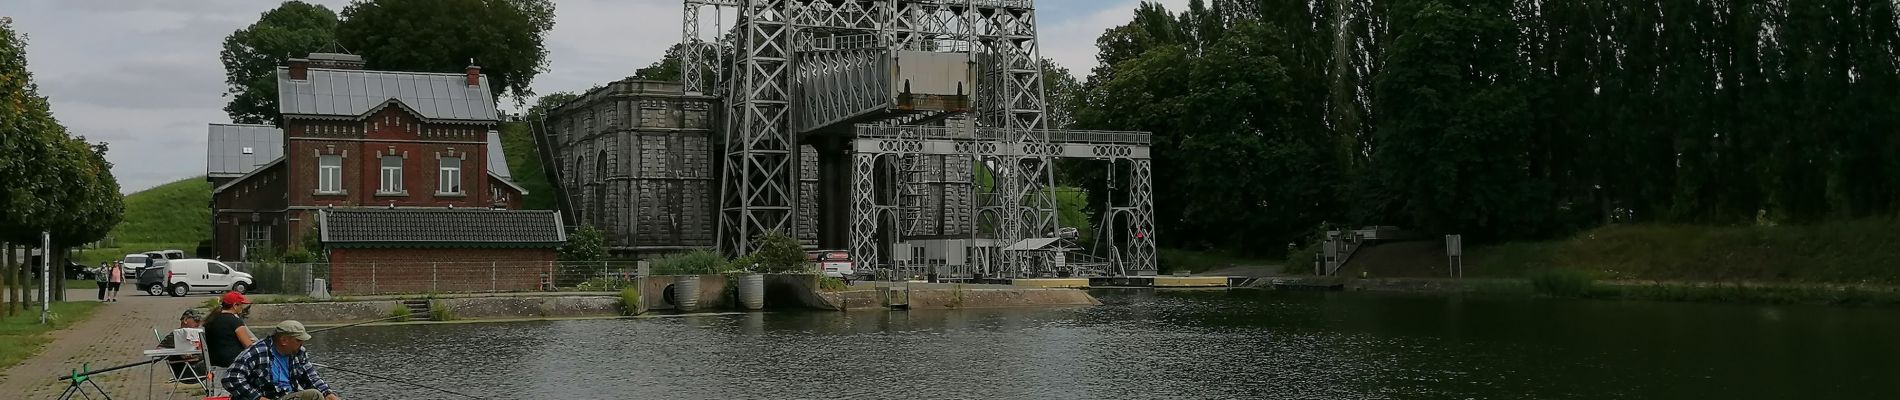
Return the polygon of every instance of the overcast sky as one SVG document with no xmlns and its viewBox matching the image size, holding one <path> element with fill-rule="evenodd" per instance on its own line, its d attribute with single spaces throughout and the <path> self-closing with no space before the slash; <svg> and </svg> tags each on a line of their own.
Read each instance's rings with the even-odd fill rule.
<svg viewBox="0 0 1900 400">
<path fill-rule="evenodd" d="M 14 18 L 14 28 L 28 35 L 28 62 L 43 95 L 50 97 L 54 114 L 77 135 L 110 143 L 114 172 L 126 193 L 205 174 L 207 123 L 226 123 L 223 71 L 218 59 L 223 37 L 256 21 L 260 14 L 281 2 L 271 0 L 4 0 L 0 15 Z M 534 80 L 533 89 L 540 93 L 583 90 L 600 83 L 620 79 L 658 59 L 666 47 L 680 39 L 680 0 L 557 0 L 556 26 L 548 37 L 549 69 Z M 1094 66 L 1093 40 L 1105 29 L 1128 21 L 1139 0 L 1042 0 L 1038 3 L 1044 54 L 1081 75 Z M 340 11 L 350 0 L 306 0 Z M 1175 11 L 1187 0 L 1161 0 Z"/>
</svg>

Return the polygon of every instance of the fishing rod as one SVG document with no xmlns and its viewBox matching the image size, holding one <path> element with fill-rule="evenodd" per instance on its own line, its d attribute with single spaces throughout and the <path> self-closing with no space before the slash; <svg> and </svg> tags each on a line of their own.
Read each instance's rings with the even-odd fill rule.
<svg viewBox="0 0 1900 400">
<path fill-rule="evenodd" d="M 381 322 L 397 319 L 404 319 L 409 318 L 409 315 L 403 315 L 393 316 L 380 319 L 360 322 L 343 325 L 322 328 L 309 331 L 312 334 L 331 330 L 363 325 L 372 323 Z"/>
<path fill-rule="evenodd" d="M 402 384 L 424 389 L 432 390 L 474 399 L 488 400 L 487 398 L 458 392 L 450 390 L 416 383 L 396 378 L 343 368 L 313 362 L 311 364 L 317 367 L 355 374 L 394 383 Z"/>
</svg>

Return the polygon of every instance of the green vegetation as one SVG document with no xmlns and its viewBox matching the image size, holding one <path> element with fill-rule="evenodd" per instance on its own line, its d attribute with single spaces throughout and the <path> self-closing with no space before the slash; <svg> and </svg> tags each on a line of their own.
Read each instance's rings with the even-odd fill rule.
<svg viewBox="0 0 1900 400">
<path fill-rule="evenodd" d="M 749 258 L 757 263 L 759 270 L 753 272 L 774 273 L 808 273 L 815 272 L 813 266 L 796 240 L 782 233 L 772 233 L 761 239 L 760 249 L 743 258 Z"/>
<path fill-rule="evenodd" d="M 411 315 L 411 311 L 404 305 L 399 303 L 391 307 L 386 314 L 388 318 L 396 319 L 400 318 L 405 319 Z"/>
<path fill-rule="evenodd" d="M 110 247 L 81 249 L 76 261 L 89 266 L 102 262 L 120 260 L 126 253 L 173 249 L 194 253 L 200 242 L 211 239 L 210 217 L 211 186 L 202 175 L 161 185 L 125 196 L 124 222 L 117 225 L 108 233 Z"/>
<path fill-rule="evenodd" d="M 429 310 L 431 321 L 451 321 L 457 318 L 443 301 L 435 300 L 429 301 Z"/>
<path fill-rule="evenodd" d="M 606 260 L 608 256 L 604 232 L 590 225 L 584 225 L 572 235 L 568 237 L 568 241 L 558 251 L 559 261 L 601 261 Z"/>
<path fill-rule="evenodd" d="M 849 285 L 841 279 L 837 278 L 818 276 L 818 286 L 820 291 L 829 292 L 836 292 L 849 290 Z"/>
<path fill-rule="evenodd" d="M 276 68 L 286 64 L 289 58 L 301 58 L 313 52 L 342 52 L 336 46 L 335 30 L 338 20 L 336 13 L 327 7 L 293 0 L 284 2 L 276 8 L 263 13 L 255 23 L 232 33 L 224 39 L 220 59 L 226 72 L 227 94 L 231 99 L 224 109 L 235 123 L 273 124 L 281 121 L 277 101 Z"/>
<path fill-rule="evenodd" d="M 0 243 L 40 243 L 42 233 L 50 233 L 53 247 L 47 251 L 50 264 L 64 265 L 69 248 L 100 240 L 123 219 L 124 205 L 119 185 L 106 158 L 108 147 L 105 143 L 93 143 L 72 134 L 54 116 L 47 98 L 37 92 L 38 87 L 28 66 L 25 37 L 15 31 L 10 18 L 0 17 Z M 24 310 L 22 281 L 18 279 L 5 280 L 15 297 L 0 301 L 0 308 L 9 313 Z M 16 266 L 27 260 L 15 260 L 16 265 L 0 265 L 0 276 L 15 277 L 22 275 Z M 59 284 L 65 284 L 62 267 L 52 278 Z M 55 299 L 64 300 L 65 292 L 54 287 Z"/>
<path fill-rule="evenodd" d="M 1565 269 L 1545 270 L 1530 275 L 1528 279 L 1534 292 L 1555 297 L 1588 297 L 1594 293 L 1595 281 L 1589 274 L 1581 271 Z"/>
<path fill-rule="evenodd" d="M 39 351 L 40 347 L 53 339 L 47 333 L 64 328 L 85 319 L 101 303 L 86 301 L 79 302 L 56 302 L 51 305 L 50 324 L 41 325 L 38 320 L 39 312 L 21 313 L 0 318 L 0 369 L 6 369 L 30 357 Z"/>
<path fill-rule="evenodd" d="M 502 144 L 513 182 L 529 192 L 522 200 L 522 209 L 545 210 L 558 210 L 558 198 L 553 185 L 549 182 L 533 137 L 533 132 L 528 123 L 518 122 L 503 123 L 499 129 Z"/>
<path fill-rule="evenodd" d="M 1524 277 L 1534 270 L 1581 270 L 1601 279 L 1624 281 L 1745 282 L 1772 283 L 1819 283 L 1865 285 L 1899 285 L 1900 246 L 1891 245 L 1892 232 L 1900 231 L 1900 219 L 1880 218 L 1791 226 L 1710 227 L 1677 225 L 1618 225 L 1589 230 L 1568 239 L 1544 242 L 1512 243 L 1470 249 L 1465 264 L 1468 277 Z"/>
<path fill-rule="evenodd" d="M 1178 271 L 1201 272 L 1238 266 L 1262 266 L 1278 264 L 1282 262 L 1216 251 L 1200 251 L 1159 248 L 1158 261 L 1158 267 L 1162 272 L 1167 273 Z"/>
<path fill-rule="evenodd" d="M 621 290 L 619 295 L 620 305 L 625 315 L 637 315 L 641 299 L 640 294 L 640 288 L 636 286 L 630 286 Z"/>
<path fill-rule="evenodd" d="M 721 273 L 727 270 L 728 262 L 724 257 L 715 252 L 703 249 L 667 256 L 653 261 L 651 271 L 652 275 L 692 275 Z"/>
<path fill-rule="evenodd" d="M 1144 3 L 1126 24 L 1108 29 L 1097 41 L 1099 61 L 1074 107 L 1077 128 L 1154 131 L 1154 190 L 1159 239 L 1165 247 L 1238 249 L 1273 256 L 1325 223 L 1397 225 L 1431 234 L 1460 233 L 1474 244 L 1559 237 L 1616 222 L 1705 225 L 1796 224 L 1900 213 L 1900 136 L 1900 64 L 1891 63 L 1900 49 L 1881 45 L 1900 33 L 1891 5 L 1851 7 L 1829 2 L 1798 2 L 1711 7 L 1692 0 L 1535 2 L 1416 0 L 1288 2 L 1194 1 L 1185 10 Z M 1737 258 L 1777 253 L 1819 253 L 1843 248 L 1817 240 L 1804 246 L 1740 252 Z M 1711 276 L 1729 256 L 1717 255 L 1690 274 Z M 1793 275 L 1851 275 L 1824 264 Z M 1822 255 L 1776 255 L 1769 258 L 1818 258 Z"/>
</svg>

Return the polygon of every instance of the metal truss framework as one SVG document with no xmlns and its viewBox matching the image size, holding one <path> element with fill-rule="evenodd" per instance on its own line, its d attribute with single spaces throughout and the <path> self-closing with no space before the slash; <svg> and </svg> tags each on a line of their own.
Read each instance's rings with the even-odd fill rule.
<svg viewBox="0 0 1900 400">
<path fill-rule="evenodd" d="M 1051 130 L 1051 144 L 1003 142 L 1009 131 L 996 128 L 913 126 L 860 126 L 853 144 L 852 251 L 862 257 L 876 258 L 882 243 L 894 242 L 904 236 L 929 234 L 917 231 L 918 223 L 909 219 L 915 205 L 904 202 L 920 186 L 944 184 L 906 177 L 907 165 L 929 157 L 945 157 L 945 164 L 956 162 L 988 166 L 982 169 L 993 177 L 1008 173 L 1005 167 L 994 164 L 1012 154 L 1054 158 L 1108 161 L 1111 178 L 1126 173 L 1130 180 L 1127 195 L 1119 198 L 1112 195 L 1101 221 L 1103 227 L 1127 226 L 1127 233 L 1105 235 L 1107 256 L 1117 268 L 1109 272 L 1123 275 L 1154 272 L 1156 268 L 1150 135 L 1138 132 Z M 1027 277 L 1052 275 L 1058 271 L 1026 269 L 1023 265 L 999 265 L 975 264 L 972 269 L 994 277 Z M 973 211 L 976 225 L 1001 223 L 1005 208 L 986 203 Z M 982 196 L 976 169 L 971 168 L 967 189 L 972 197 Z M 897 186 L 892 190 L 879 190 L 886 186 Z"/>
<path fill-rule="evenodd" d="M 974 224 L 987 227 L 999 244 L 1055 234 L 1058 226 L 1054 195 L 1037 195 L 1054 187 L 1053 160 L 1064 156 L 1051 151 L 1071 145 L 1052 143 L 1045 116 L 1046 105 L 1035 6 L 1028 0 L 685 0 L 683 78 L 687 92 L 721 91 L 728 106 L 718 241 L 728 254 L 755 250 L 755 239 L 774 231 L 798 236 L 798 136 L 805 131 L 846 120 L 876 106 L 870 99 L 889 92 L 874 79 L 851 84 L 898 51 L 926 51 L 968 54 L 977 71 L 971 111 L 996 153 L 958 153 L 987 170 L 995 188 L 986 194 L 972 193 Z M 851 246 L 879 239 L 855 227 L 913 218 L 901 212 L 885 213 L 858 197 L 872 193 L 879 184 L 872 175 L 882 155 L 859 152 L 851 161 L 853 196 Z M 726 8 L 737 9 L 729 64 L 719 61 L 700 31 L 702 10 Z M 980 266 L 1001 276 L 1028 276 L 1025 258 L 1003 257 L 1001 266 Z M 1151 195 L 1147 212 L 1126 212 L 1151 231 L 1137 234 L 1152 241 Z M 908 197 L 920 196 L 916 190 L 899 185 Z M 822 80 L 844 83 L 814 89 Z M 895 115 L 885 126 L 907 123 Z M 915 156 L 897 161 L 917 163 Z M 730 78 L 719 69 L 730 67 Z M 907 230 L 919 226 L 905 221 Z"/>
</svg>

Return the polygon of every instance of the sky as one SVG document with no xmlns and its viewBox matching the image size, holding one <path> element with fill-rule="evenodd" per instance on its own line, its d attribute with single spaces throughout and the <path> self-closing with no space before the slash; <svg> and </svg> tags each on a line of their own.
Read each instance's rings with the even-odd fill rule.
<svg viewBox="0 0 1900 400">
<path fill-rule="evenodd" d="M 125 194 L 206 173 L 207 123 L 227 123 L 224 72 L 218 58 L 224 37 L 255 22 L 260 15 L 281 2 L 272 0 L 4 0 L 0 15 L 13 18 L 15 29 L 28 35 L 27 61 L 42 94 L 50 98 L 54 115 L 75 134 L 110 143 L 109 160 Z M 556 0 L 556 24 L 544 43 L 549 51 L 547 71 L 537 76 L 531 86 L 538 93 L 578 91 L 625 77 L 661 58 L 665 48 L 679 41 L 682 4 L 680 0 Z M 1095 65 L 1093 40 L 1108 28 L 1128 22 L 1140 0 L 1037 0 L 1042 53 L 1082 77 Z M 305 0 L 340 12 L 350 0 Z M 1159 0 L 1177 11 L 1187 0 Z M 512 108 L 512 99 L 499 102 Z"/>
</svg>

